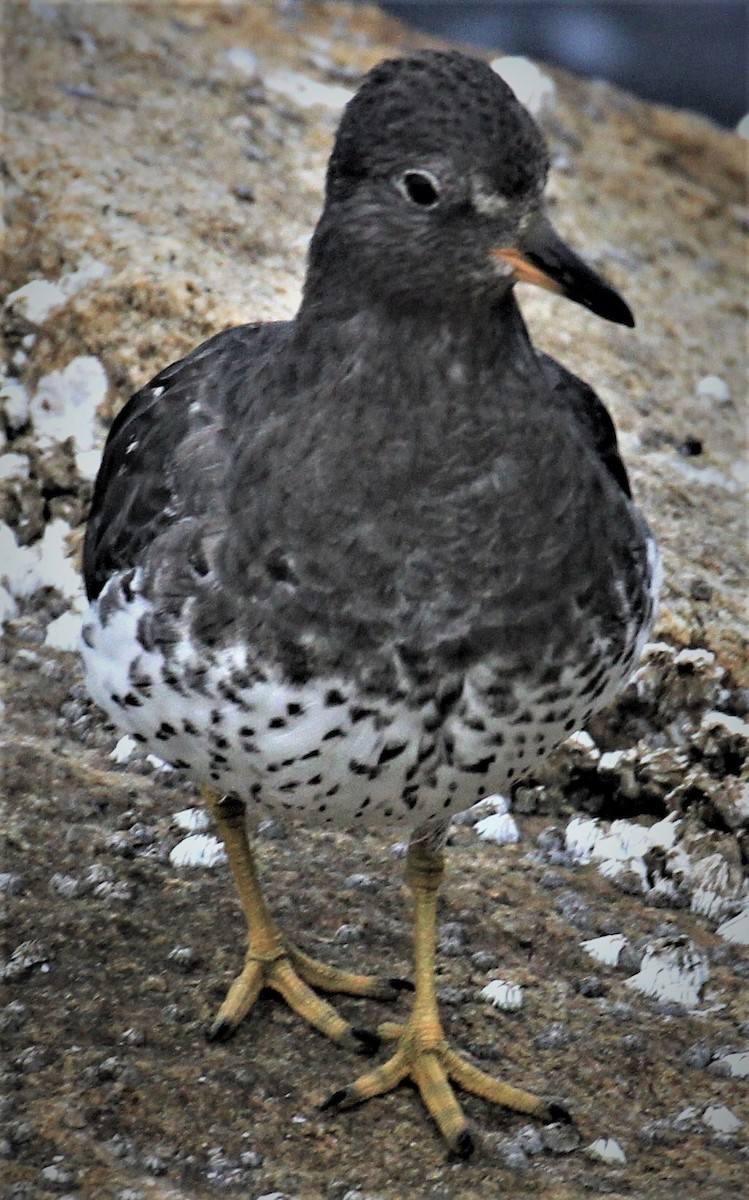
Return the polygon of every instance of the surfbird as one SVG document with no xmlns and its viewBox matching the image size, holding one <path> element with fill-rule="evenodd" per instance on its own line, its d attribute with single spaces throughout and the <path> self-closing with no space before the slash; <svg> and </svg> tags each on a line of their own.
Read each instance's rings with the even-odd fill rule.
<svg viewBox="0 0 749 1200">
<path fill-rule="evenodd" d="M 246 828 L 247 815 L 277 814 L 320 826 L 411 830 L 405 868 L 414 903 L 414 999 L 406 1022 L 382 1024 L 378 1037 L 394 1042 L 392 1056 L 329 1099 L 330 1107 L 352 1105 L 412 1078 L 453 1153 L 469 1154 L 473 1140 L 451 1084 L 523 1113 L 550 1120 L 562 1110 L 525 1091 L 489 1077 L 449 1047 L 440 1024 L 434 982 L 436 906 L 449 818 L 489 793 L 503 793 L 616 694 L 633 669 L 652 623 L 659 573 L 657 546 L 633 500 L 610 415 L 590 387 L 532 345 L 514 294 L 518 281 L 540 285 L 626 327 L 635 324 L 624 299 L 561 241 L 543 212 L 548 155 L 540 130 L 503 81 L 482 61 L 453 52 L 424 52 L 376 65 L 344 111 L 328 167 L 324 208 L 310 245 L 303 300 L 294 320 L 228 328 L 167 368 L 128 401 L 112 425 L 97 478 L 85 545 L 85 574 L 90 606 L 83 630 L 83 658 L 91 695 L 115 724 L 199 783 L 224 843 L 248 925 L 247 957 L 212 1026 L 216 1038 L 231 1033 L 265 986 L 274 989 L 311 1024 L 344 1046 L 373 1051 L 379 1039 L 349 1026 L 318 991 L 392 998 L 399 983 L 333 969 L 300 951 L 283 936 L 264 902 Z"/>
</svg>

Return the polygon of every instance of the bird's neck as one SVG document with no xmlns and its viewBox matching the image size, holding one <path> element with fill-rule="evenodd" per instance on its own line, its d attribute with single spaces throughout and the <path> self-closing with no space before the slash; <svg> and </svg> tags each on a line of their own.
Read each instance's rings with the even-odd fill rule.
<svg viewBox="0 0 749 1200">
<path fill-rule="evenodd" d="M 352 296 L 319 289 L 307 291 L 295 323 L 298 336 L 309 352 L 307 362 L 336 361 L 353 381 L 360 369 L 386 389 L 388 378 L 401 390 L 406 385 L 410 405 L 422 394 L 428 396 L 438 380 L 457 398 L 463 390 L 473 407 L 484 394 L 496 412 L 497 390 L 485 386 L 491 379 L 498 385 L 507 373 L 525 379 L 539 375 L 538 361 L 512 290 L 492 303 L 469 305 L 452 304 L 444 297 L 411 305 L 384 303 L 360 293 L 352 304 Z M 483 380 L 484 388 L 475 386 Z"/>
</svg>

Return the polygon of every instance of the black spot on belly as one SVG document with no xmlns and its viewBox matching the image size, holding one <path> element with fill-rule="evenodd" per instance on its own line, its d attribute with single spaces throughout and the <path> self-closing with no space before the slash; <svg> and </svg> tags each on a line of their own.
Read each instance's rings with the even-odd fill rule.
<svg viewBox="0 0 749 1200">
<path fill-rule="evenodd" d="M 298 716 L 304 714 L 304 709 L 303 705 L 297 702 L 291 702 L 287 704 L 286 708 L 288 716 Z"/>
<path fill-rule="evenodd" d="M 306 781 L 308 786 L 315 786 L 319 785 L 322 781 L 322 777 L 320 774 L 316 774 L 316 775 L 310 778 Z"/>
<path fill-rule="evenodd" d="M 285 727 L 287 723 L 285 718 L 280 716 L 276 716 L 268 722 L 268 729 L 274 729 L 281 728 Z"/>
<path fill-rule="evenodd" d="M 352 706 L 349 711 L 350 718 L 353 723 L 357 723 L 370 716 L 375 716 L 377 711 L 376 709 L 364 706 Z"/>
<path fill-rule="evenodd" d="M 255 729 L 246 725 L 240 728 L 239 732 L 242 737 L 249 738 L 255 736 Z"/>
<path fill-rule="evenodd" d="M 378 758 L 378 764 L 381 765 L 390 761 L 398 757 L 407 748 L 408 742 L 394 743 L 386 744 L 381 751 Z"/>
<path fill-rule="evenodd" d="M 133 692 L 128 692 L 124 698 L 124 704 L 131 707 L 140 707 L 142 703 L 141 699 L 137 697 Z"/>
<path fill-rule="evenodd" d="M 320 756 L 320 749 L 313 749 L 300 756 L 300 761 L 306 761 Z"/>
<path fill-rule="evenodd" d="M 325 696 L 325 705 L 331 707 L 341 706 L 346 704 L 346 697 L 342 694 L 340 690 L 336 688 L 333 688 L 328 690 Z"/>
<path fill-rule="evenodd" d="M 361 763 L 354 759 L 350 759 L 348 766 L 351 773 L 358 776 L 365 775 L 369 775 L 371 768 L 368 764 Z"/>
<path fill-rule="evenodd" d="M 325 741 L 344 737 L 346 736 L 344 731 L 338 727 L 327 731 L 323 736 L 322 740 Z"/>
<path fill-rule="evenodd" d="M 485 775 L 488 771 L 490 767 L 496 760 L 496 756 L 492 754 L 474 763 L 462 766 L 462 770 L 468 773 L 480 774 Z"/>
</svg>

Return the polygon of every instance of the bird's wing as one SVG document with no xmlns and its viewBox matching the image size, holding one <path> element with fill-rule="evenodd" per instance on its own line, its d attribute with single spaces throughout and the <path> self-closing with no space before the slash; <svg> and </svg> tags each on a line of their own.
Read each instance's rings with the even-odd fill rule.
<svg viewBox="0 0 749 1200">
<path fill-rule="evenodd" d="M 591 449 L 627 497 L 632 497 L 627 472 L 619 453 L 616 430 L 610 414 L 596 393 L 586 383 L 548 355 L 539 352 L 538 356 L 542 367 L 551 384 L 554 396 L 558 401 L 572 416 Z"/>
<path fill-rule="evenodd" d="M 118 414 L 109 432 L 95 486 L 84 548 L 84 574 L 88 599 L 95 599 L 112 573 L 137 564 L 143 551 L 164 529 L 183 517 L 193 515 L 191 501 L 199 488 L 207 508 L 206 489 L 211 487 L 221 462 L 219 442 L 225 426 L 223 407 L 226 394 L 243 363 L 253 359 L 256 341 L 262 329 L 264 341 L 279 325 L 241 326 L 221 332 L 160 372 L 150 383 L 133 395 Z"/>
</svg>

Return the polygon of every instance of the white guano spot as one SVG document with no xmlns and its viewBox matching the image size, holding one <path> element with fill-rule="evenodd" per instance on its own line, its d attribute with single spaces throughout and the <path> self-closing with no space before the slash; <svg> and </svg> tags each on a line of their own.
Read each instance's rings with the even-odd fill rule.
<svg viewBox="0 0 749 1200">
<path fill-rule="evenodd" d="M 7 296 L 5 303 L 7 308 L 20 311 L 27 320 L 36 325 L 41 325 L 52 312 L 61 307 L 75 294 L 90 284 L 96 282 L 108 274 L 111 269 L 108 265 L 97 260 L 90 260 L 75 271 L 62 276 L 58 281 L 52 281 L 42 278 L 31 280 Z"/>
<path fill-rule="evenodd" d="M 258 76 L 259 62 L 257 56 L 251 50 L 241 47 L 233 47 L 225 52 L 224 59 L 231 68 L 248 79 L 254 79 Z"/>
<path fill-rule="evenodd" d="M 496 813 L 479 820 L 475 827 L 476 832 L 482 840 L 501 845 L 518 843 L 521 837 L 519 828 L 513 817 L 508 813 L 500 814 Z"/>
<path fill-rule="evenodd" d="M 703 1123 L 717 1133 L 728 1134 L 735 1133 L 742 1125 L 741 1121 L 726 1105 L 709 1105 L 704 1111 L 702 1117 Z"/>
<path fill-rule="evenodd" d="M 49 623 L 45 633 L 44 644 L 54 649 L 75 653 L 79 650 L 82 622 L 83 618 L 79 612 L 71 610 L 60 615 Z"/>
<path fill-rule="evenodd" d="M 192 834 L 203 833 L 207 830 L 210 824 L 210 819 L 208 813 L 199 808 L 190 808 L 181 810 L 174 815 L 173 820 L 174 824 L 184 832 Z"/>
<path fill-rule="evenodd" d="M 553 103 L 556 91 L 555 83 L 550 77 L 542 72 L 538 66 L 523 56 L 501 56 L 491 61 L 490 66 L 511 88 L 520 102 L 535 116 Z"/>
<path fill-rule="evenodd" d="M 717 929 L 717 934 L 730 943 L 741 945 L 749 945 L 749 903 L 739 912 L 739 913 L 723 922 Z"/>
<path fill-rule="evenodd" d="M 734 1078 L 749 1078 L 749 1051 L 739 1051 L 726 1054 L 716 1060 L 728 1076 Z"/>
<path fill-rule="evenodd" d="M 204 834 L 193 834 L 184 839 L 175 846 L 170 854 L 170 864 L 175 867 L 191 867 L 209 869 L 226 862 L 226 853 L 221 842 L 214 837 Z"/>
<path fill-rule="evenodd" d="M 118 741 L 109 756 L 116 764 L 122 764 L 128 761 L 138 748 L 138 744 L 134 738 L 130 735 L 123 735 Z"/>
<path fill-rule="evenodd" d="M 73 437 L 77 469 L 85 478 L 94 479 L 98 461 L 96 420 L 98 409 L 105 398 L 108 386 L 107 376 L 101 361 L 93 356 L 79 356 L 71 361 L 63 370 L 51 372 L 40 380 L 36 393 L 30 401 L 30 414 L 41 446 L 55 444 Z"/>
<path fill-rule="evenodd" d="M 586 940 L 581 943 L 581 947 L 596 961 L 604 965 L 611 966 L 617 966 L 623 949 L 627 942 L 626 936 L 622 934 L 612 934 Z"/>
<path fill-rule="evenodd" d="M 0 480 L 7 479 L 29 479 L 30 467 L 28 456 L 17 453 L 7 453 L 0 456 Z"/>
<path fill-rule="evenodd" d="M 597 1139 L 586 1148 L 589 1155 L 601 1161 L 622 1164 L 627 1162 L 626 1156 L 620 1144 L 613 1138 L 602 1137 Z"/>
<path fill-rule="evenodd" d="M 341 111 L 354 94 L 352 90 L 336 85 L 327 85 L 307 76 L 290 70 L 280 69 L 270 71 L 263 76 L 263 81 L 268 90 L 282 96 L 299 107 L 306 109 L 319 106 L 337 113 Z"/>
<path fill-rule="evenodd" d="M 502 979 L 496 979 L 489 982 L 479 993 L 480 998 L 491 1003 L 494 1007 L 504 1011 L 516 1011 L 520 1009 L 523 1003 L 523 990 L 521 986 Z"/>
<path fill-rule="evenodd" d="M 663 939 L 649 944 L 645 952 L 639 973 L 625 980 L 626 985 L 659 1001 L 674 1002 L 692 1010 L 699 1004 L 702 989 L 710 975 L 707 960 L 692 942 L 685 938 L 670 940 Z"/>
<path fill-rule="evenodd" d="M 726 381 L 715 375 L 707 375 L 701 379 L 697 385 L 696 391 L 696 395 L 701 398 L 720 404 L 724 404 L 730 401 L 730 390 Z"/>
</svg>

